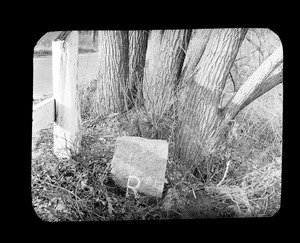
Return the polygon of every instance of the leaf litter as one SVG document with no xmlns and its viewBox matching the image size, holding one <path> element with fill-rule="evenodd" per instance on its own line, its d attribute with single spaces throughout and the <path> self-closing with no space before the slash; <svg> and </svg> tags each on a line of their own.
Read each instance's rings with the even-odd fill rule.
<svg viewBox="0 0 300 243">
<path fill-rule="evenodd" d="M 246 199 L 238 201 L 230 196 L 232 193 L 226 185 L 221 188 L 216 188 L 208 178 L 204 181 L 202 175 L 197 175 L 192 172 L 194 168 L 189 168 L 177 157 L 174 144 L 170 143 L 164 190 L 162 199 L 153 199 L 142 194 L 136 199 L 133 194 L 126 197 L 126 190 L 115 184 L 110 176 L 110 162 L 113 158 L 114 144 L 117 137 L 126 135 L 137 136 L 135 125 L 136 113 L 131 111 L 126 114 L 115 114 L 103 119 L 92 119 L 83 121 L 82 151 L 68 160 L 59 160 L 53 153 L 53 126 L 43 129 L 32 140 L 33 145 L 32 158 L 32 203 L 36 213 L 40 218 L 46 221 L 76 221 L 119 220 L 141 220 L 191 218 L 228 217 L 246 216 L 251 215 L 240 206 L 239 202 L 244 203 Z M 249 204 L 246 204 L 250 209 L 255 208 Z"/>
</svg>

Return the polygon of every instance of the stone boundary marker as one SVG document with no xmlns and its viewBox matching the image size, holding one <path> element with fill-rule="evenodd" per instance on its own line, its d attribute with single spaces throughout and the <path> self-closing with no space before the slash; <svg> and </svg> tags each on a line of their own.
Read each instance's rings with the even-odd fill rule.
<svg viewBox="0 0 300 243">
<path fill-rule="evenodd" d="M 111 172 L 113 180 L 120 186 L 132 189 L 134 193 L 141 192 L 154 197 L 161 197 L 162 195 L 165 179 L 165 174 L 168 155 L 168 142 L 164 140 L 153 140 L 136 137 L 124 136 L 116 139 L 115 150 L 113 158 L 111 162 Z M 133 178 L 134 183 L 131 182 Z"/>
</svg>

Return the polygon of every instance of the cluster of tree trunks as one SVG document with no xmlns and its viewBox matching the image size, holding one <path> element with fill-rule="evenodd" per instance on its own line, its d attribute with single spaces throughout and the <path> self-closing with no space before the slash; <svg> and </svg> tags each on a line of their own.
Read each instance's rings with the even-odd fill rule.
<svg viewBox="0 0 300 243">
<path fill-rule="evenodd" d="M 98 49 L 100 61 L 99 66 L 99 76 L 97 88 L 98 95 L 99 113 L 105 115 L 111 112 L 122 112 L 135 105 L 144 106 L 145 110 L 158 119 L 162 118 L 172 107 L 176 106 L 176 117 L 178 124 L 175 142 L 180 155 L 184 160 L 196 162 L 215 151 L 230 123 L 240 111 L 258 97 L 282 82 L 282 72 L 276 72 L 283 61 L 282 46 L 275 50 L 249 78 L 243 84 L 232 99 L 223 107 L 221 107 L 221 98 L 225 84 L 238 52 L 247 32 L 247 29 L 206 29 L 202 30 L 166 30 L 138 31 L 98 31 Z"/>
</svg>

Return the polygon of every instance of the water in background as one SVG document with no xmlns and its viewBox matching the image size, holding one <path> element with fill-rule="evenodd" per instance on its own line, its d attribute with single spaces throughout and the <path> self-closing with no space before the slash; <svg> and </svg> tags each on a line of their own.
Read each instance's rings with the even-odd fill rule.
<svg viewBox="0 0 300 243">
<path fill-rule="evenodd" d="M 52 92 L 53 87 L 52 82 L 52 56 L 46 56 L 34 58 L 33 62 L 34 66 L 33 85 L 33 99 L 37 99 L 46 96 L 51 95 L 53 91 Z M 79 82 L 86 82 L 96 78 L 98 67 L 99 66 L 98 57 L 97 53 L 88 53 L 84 54 L 78 54 L 78 78 Z"/>
<path fill-rule="evenodd" d="M 34 49 L 33 70 L 33 99 L 38 99 L 46 96 L 50 96 L 53 92 L 52 77 L 52 58 L 51 54 L 52 48 L 52 42 L 58 35 L 62 31 L 54 31 L 46 33 L 38 40 L 36 45 Z M 98 56 L 96 52 L 96 44 L 94 40 L 93 31 L 79 31 L 79 53 L 86 52 L 90 53 L 80 54 L 78 56 L 78 78 L 79 82 L 84 82 L 89 81 L 95 78 L 97 74 L 98 64 Z M 43 54 L 47 54 L 46 56 Z"/>
</svg>

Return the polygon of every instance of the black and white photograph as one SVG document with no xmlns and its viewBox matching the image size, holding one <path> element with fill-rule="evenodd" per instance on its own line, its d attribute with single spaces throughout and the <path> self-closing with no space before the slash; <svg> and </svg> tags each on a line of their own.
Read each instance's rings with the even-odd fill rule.
<svg viewBox="0 0 300 243">
<path fill-rule="evenodd" d="M 32 139 L 31 144 L 31 197 L 33 210 L 39 220 L 50 222 L 65 222 L 167 220 L 247 218 L 273 217 L 281 208 L 282 156 L 283 93 L 283 47 L 279 35 L 267 28 L 201 28 L 195 29 L 70 30 L 45 32 L 36 42 L 33 53 Z"/>
</svg>

